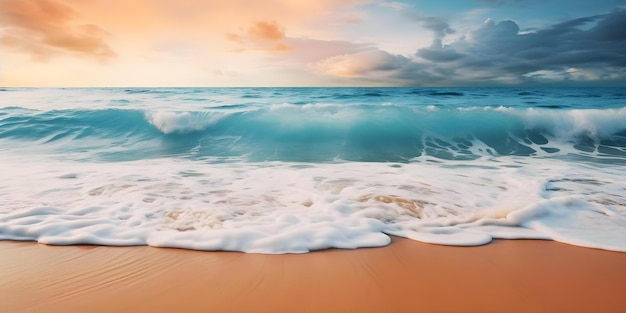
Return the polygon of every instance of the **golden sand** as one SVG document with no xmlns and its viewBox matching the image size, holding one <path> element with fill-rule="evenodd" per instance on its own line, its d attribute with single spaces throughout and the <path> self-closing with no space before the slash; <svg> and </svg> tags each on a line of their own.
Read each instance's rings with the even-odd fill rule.
<svg viewBox="0 0 626 313">
<path fill-rule="evenodd" d="M 208 252 L 146 247 L 49 246 L 28 242 L 0 242 L 0 312 L 335 312 L 626 312 L 626 254 L 572 246 L 550 241 L 526 240 L 501 240 L 482 247 L 453 247 L 427 244 L 395 237 L 389 247 L 351 250 L 327 250 L 298 255 L 266 255 L 231 252 Z"/>
</svg>

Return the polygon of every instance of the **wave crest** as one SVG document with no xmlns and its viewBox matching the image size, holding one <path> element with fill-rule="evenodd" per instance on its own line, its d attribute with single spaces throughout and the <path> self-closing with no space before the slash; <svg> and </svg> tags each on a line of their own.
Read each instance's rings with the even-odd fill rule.
<svg viewBox="0 0 626 313">
<path fill-rule="evenodd" d="M 159 111 L 147 112 L 146 115 L 146 120 L 164 134 L 186 134 L 205 130 L 206 128 L 214 125 L 226 115 L 223 114 L 204 112 L 176 112 L 160 110 Z"/>
</svg>

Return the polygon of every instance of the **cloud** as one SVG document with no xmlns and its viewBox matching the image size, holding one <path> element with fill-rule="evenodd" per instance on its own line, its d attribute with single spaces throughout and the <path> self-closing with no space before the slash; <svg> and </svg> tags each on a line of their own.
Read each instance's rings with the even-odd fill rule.
<svg viewBox="0 0 626 313">
<path fill-rule="evenodd" d="M 382 1 L 384 2 L 379 2 L 378 4 L 380 7 L 389 8 L 394 10 L 401 11 L 406 9 L 410 7 L 410 5 L 406 3 L 394 1 L 388 2 Z"/>
<path fill-rule="evenodd" d="M 436 38 L 443 38 L 445 35 L 454 33 L 454 30 L 450 26 L 444 19 L 436 17 L 418 17 L 417 19 L 422 22 L 423 27 L 434 32 Z"/>
<path fill-rule="evenodd" d="M 336 56 L 353 54 L 370 50 L 376 49 L 374 45 L 369 43 L 355 43 L 347 41 L 340 41 L 324 40 L 305 38 L 286 38 L 286 43 L 293 48 L 291 51 L 282 57 L 294 60 L 305 65 L 319 62 L 325 59 Z"/>
<path fill-rule="evenodd" d="M 626 84 L 626 9 L 618 8 L 606 14 L 591 16 L 570 20 L 526 33 L 521 33 L 519 25 L 511 20 L 496 22 L 489 19 L 479 27 L 446 44 L 442 44 L 442 37 L 452 30 L 444 21 L 435 19 L 420 19 L 436 35 L 430 47 L 417 50 L 415 56 L 392 55 L 383 51 L 344 55 L 330 58 L 320 63 L 319 70 L 325 74 L 350 78 L 364 77 L 374 72 L 386 74 L 374 76 L 383 79 L 393 79 L 407 85 L 465 85 L 541 84 L 545 83 L 566 84 Z"/>
<path fill-rule="evenodd" d="M 46 59 L 57 54 L 68 54 L 88 57 L 100 60 L 105 60 L 115 57 L 116 54 L 104 40 L 108 33 L 96 25 L 77 22 L 78 14 L 69 6 L 59 1 L 51 0 L 1 0 L 0 5 L 0 45 L 19 51 L 25 52 L 39 59 Z"/>
<path fill-rule="evenodd" d="M 352 54 L 337 55 L 323 60 L 317 63 L 316 67 L 319 71 L 333 76 L 344 77 L 361 77 L 373 75 L 382 76 L 388 76 L 384 73 L 393 73 L 398 70 L 402 69 L 411 64 L 411 61 L 405 57 L 398 55 L 393 55 L 384 51 L 376 49 L 359 52 Z"/>
<path fill-rule="evenodd" d="M 399 85 L 426 85 L 432 82 L 437 82 L 439 78 L 429 73 L 426 65 L 417 63 L 405 56 L 394 54 L 378 49 L 371 49 L 350 54 L 337 55 L 317 62 L 313 67 L 317 73 L 351 80 L 355 84 L 384 85 L 396 86 Z"/>
<path fill-rule="evenodd" d="M 420 23 L 424 28 L 433 32 L 435 38 L 441 39 L 448 34 L 452 34 L 456 32 L 449 24 L 446 20 L 440 17 L 428 16 L 424 16 L 416 12 L 405 12 L 405 17 L 413 21 Z"/>
<path fill-rule="evenodd" d="M 556 70 L 563 71 L 571 67 L 626 67 L 626 9 L 617 9 L 607 14 L 587 17 L 571 20 L 529 33 L 519 33 L 519 26 L 513 21 L 507 20 L 496 23 L 490 20 L 486 21 L 479 29 L 469 34 L 467 40 L 462 40 L 450 44 L 451 48 L 464 51 L 469 57 L 463 59 L 462 65 L 467 67 L 487 65 L 498 71 L 509 71 L 521 75 L 537 70 Z"/>
<path fill-rule="evenodd" d="M 418 56 L 430 61 L 439 62 L 448 62 L 460 59 L 464 56 L 459 53 L 453 48 L 447 45 L 442 45 L 441 39 L 434 39 L 430 47 L 426 48 L 419 49 L 416 54 Z"/>
<path fill-rule="evenodd" d="M 324 59 L 335 56 L 347 54 L 352 54 L 364 51 L 375 49 L 374 45 L 370 43 L 355 43 L 347 41 L 335 40 L 325 40 L 297 37 L 287 37 L 285 28 L 275 21 L 261 21 L 252 23 L 249 27 L 237 33 L 228 33 L 227 36 L 230 41 L 238 44 L 240 48 L 233 51 L 237 52 L 248 51 L 258 51 L 281 52 L 280 56 L 275 56 L 281 60 L 293 62 L 306 66 Z"/>
<path fill-rule="evenodd" d="M 280 41 L 284 39 L 285 35 L 284 29 L 277 23 L 273 21 L 268 22 L 266 21 L 260 21 L 253 24 L 248 30 L 248 35 L 256 39 L 267 41 Z"/>
<path fill-rule="evenodd" d="M 275 21 L 258 21 L 251 24 L 246 31 L 237 33 L 230 33 L 226 35 L 230 40 L 238 43 L 244 47 L 236 51 L 254 50 L 277 51 L 287 51 L 292 49 L 289 45 L 285 43 L 285 29 Z"/>
</svg>

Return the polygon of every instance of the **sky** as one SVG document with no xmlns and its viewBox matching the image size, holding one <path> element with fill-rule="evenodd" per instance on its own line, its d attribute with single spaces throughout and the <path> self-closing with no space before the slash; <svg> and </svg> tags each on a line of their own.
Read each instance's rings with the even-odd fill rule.
<svg viewBox="0 0 626 313">
<path fill-rule="evenodd" d="M 0 86 L 19 87 L 214 86 L 580 86 L 626 86 L 626 0 L 449 0 L 443 1 L 329 0 L 0 0 Z"/>
</svg>

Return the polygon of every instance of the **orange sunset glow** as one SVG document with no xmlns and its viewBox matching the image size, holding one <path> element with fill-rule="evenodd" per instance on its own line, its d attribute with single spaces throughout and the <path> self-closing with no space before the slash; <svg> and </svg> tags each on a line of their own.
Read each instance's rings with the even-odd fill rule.
<svg viewBox="0 0 626 313">
<path fill-rule="evenodd" d="M 239 0 L 229 1 L 207 0 L 137 0 L 119 1 L 97 0 L 1 0 L 0 5 L 0 85 L 8 87 L 31 86 L 382 86 L 425 86 L 618 85 L 626 80 L 623 68 L 623 45 L 617 30 L 621 29 L 626 11 L 619 1 L 585 2 L 550 1 L 546 2 L 496 1 L 490 0 L 433 2 L 429 1 L 341 0 L 275 0 L 261 1 Z"/>
<path fill-rule="evenodd" d="M 0 5 L 3 30 L 1 55 L 3 71 L 0 84 L 9 86 L 32 85 L 40 86 L 129 85 L 259 85 L 280 85 L 288 81 L 295 84 L 319 84 L 323 82 L 313 74 L 301 75 L 316 72 L 315 62 L 331 55 L 356 51 L 368 45 L 314 38 L 332 39 L 333 35 L 325 25 L 329 23 L 347 23 L 341 18 L 349 18 L 349 8 L 357 1 L 310 0 L 306 1 L 150 1 L 146 0 L 112 1 L 3 0 Z M 346 17 L 335 13 L 346 9 Z"/>
</svg>

